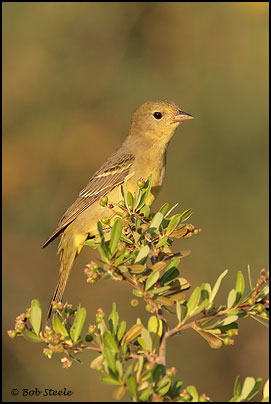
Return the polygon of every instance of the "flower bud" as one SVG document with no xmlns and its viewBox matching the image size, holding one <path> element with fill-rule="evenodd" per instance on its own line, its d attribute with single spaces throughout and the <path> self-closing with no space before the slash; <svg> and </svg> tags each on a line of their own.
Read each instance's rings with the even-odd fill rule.
<svg viewBox="0 0 271 404">
<path fill-rule="evenodd" d="M 137 307 L 139 305 L 139 301 L 136 299 L 131 299 L 130 303 L 132 307 Z"/>
<path fill-rule="evenodd" d="M 105 196 L 100 200 L 100 205 L 104 207 L 105 206 L 106 206 L 108 202 L 108 198 L 109 197 Z"/>
</svg>

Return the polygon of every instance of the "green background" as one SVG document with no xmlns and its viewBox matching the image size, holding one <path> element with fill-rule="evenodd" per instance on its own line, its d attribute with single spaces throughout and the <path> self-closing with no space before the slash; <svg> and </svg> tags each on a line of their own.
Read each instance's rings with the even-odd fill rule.
<svg viewBox="0 0 271 404">
<path fill-rule="evenodd" d="M 76 3 L 13 3 L 3 2 L 3 11 L 3 295 L 4 401 L 48 401 L 48 397 L 13 397 L 10 392 L 12 388 L 22 389 L 67 388 L 75 393 L 70 398 L 54 397 L 53 401 L 111 401 L 112 387 L 99 384 L 99 373 L 89 368 L 89 362 L 96 356 L 92 353 L 82 354 L 83 365 L 73 364 L 72 369 L 62 370 L 58 355 L 49 360 L 43 357 L 41 345 L 31 344 L 20 338 L 11 341 L 5 332 L 14 326 L 14 318 L 28 307 L 33 298 L 39 299 L 45 311 L 55 286 L 58 272 L 57 241 L 44 250 L 40 247 L 55 228 L 61 216 L 94 172 L 121 143 L 128 132 L 132 112 L 144 101 L 162 99 L 173 101 L 197 118 L 178 127 L 169 147 L 167 170 L 164 186 L 153 208 L 159 208 L 166 200 L 172 205 L 179 201 L 179 211 L 192 207 L 194 213 L 190 221 L 203 229 L 200 236 L 176 242 L 175 249 L 192 249 L 192 254 L 181 261 L 181 274 L 190 280 L 193 287 L 207 281 L 213 284 L 220 273 L 228 267 L 230 273 L 223 282 L 217 301 L 222 302 L 227 292 L 234 286 L 237 270 L 241 269 L 245 274 L 249 263 L 255 281 L 260 270 L 268 265 L 268 2 L 222 3 L 194 2 L 178 3 Z M 230 399 L 236 375 L 267 378 L 267 330 L 252 320 L 243 320 L 234 345 L 213 351 L 192 329 L 168 341 L 167 366 L 174 366 L 185 385 L 192 384 L 218 402 Z M 139 315 L 146 323 L 148 316 L 143 304 L 134 310 L 129 304 L 132 294 L 128 287 L 120 282 L 102 281 L 93 286 L 87 284 L 83 270 L 94 254 L 86 247 L 75 263 L 64 298 L 75 305 L 86 306 L 88 323 L 94 322 L 96 310 L 101 306 L 108 315 L 115 300 L 121 319 L 126 319 L 130 326 Z"/>
</svg>

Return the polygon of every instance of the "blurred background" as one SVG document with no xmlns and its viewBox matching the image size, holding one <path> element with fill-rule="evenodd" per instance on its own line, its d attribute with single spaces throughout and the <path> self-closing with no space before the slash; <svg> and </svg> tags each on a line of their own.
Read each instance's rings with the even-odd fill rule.
<svg viewBox="0 0 271 404">
<path fill-rule="evenodd" d="M 46 360 L 39 344 L 31 344 L 20 338 L 14 341 L 8 338 L 6 330 L 14 327 L 14 318 L 28 307 L 33 298 L 39 299 L 45 312 L 56 284 L 58 273 L 57 240 L 44 250 L 40 247 L 55 228 L 61 216 L 94 172 L 123 141 L 128 132 L 132 112 L 146 100 L 165 99 L 172 101 L 197 118 L 183 124 L 177 131 L 169 147 L 166 180 L 153 209 L 158 209 L 166 200 L 172 205 L 179 201 L 179 211 L 190 208 L 194 211 L 191 222 L 203 229 L 200 236 L 176 242 L 175 249 L 191 249 L 192 254 L 181 261 L 181 274 L 191 281 L 193 287 L 207 281 L 213 285 L 219 274 L 228 267 L 230 273 L 224 280 L 218 299 L 221 303 L 235 283 L 237 269 L 246 274 L 248 263 L 255 281 L 260 270 L 268 264 L 268 2 L 257 2 L 113 3 L 3 2 L 3 305 L 4 401 L 47 401 L 47 397 L 11 397 L 11 388 L 67 388 L 75 393 L 70 397 L 54 397 L 54 401 L 112 401 L 112 387 L 99 384 L 99 373 L 89 368 L 89 362 L 96 356 L 91 353 L 80 355 L 84 365 L 74 364 L 68 371 L 61 368 L 60 355 Z M 267 330 L 252 320 L 240 322 L 240 333 L 233 346 L 214 351 L 191 329 L 168 342 L 167 366 L 175 366 L 185 385 L 192 384 L 216 401 L 229 401 L 236 375 L 267 378 Z M 65 294 L 65 300 L 86 307 L 88 323 L 94 322 L 96 310 L 100 307 L 109 315 L 114 300 L 121 318 L 132 324 L 137 316 L 148 319 L 143 303 L 135 309 L 128 304 L 133 295 L 127 286 L 119 282 L 101 281 L 93 286 L 87 284 L 83 270 L 92 257 L 92 249 L 85 248 L 75 263 Z"/>
</svg>

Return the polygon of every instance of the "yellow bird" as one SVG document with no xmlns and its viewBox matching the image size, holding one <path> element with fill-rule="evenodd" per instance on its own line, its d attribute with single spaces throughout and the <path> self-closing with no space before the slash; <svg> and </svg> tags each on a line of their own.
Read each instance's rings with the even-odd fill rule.
<svg viewBox="0 0 271 404">
<path fill-rule="evenodd" d="M 53 304 L 61 301 L 71 268 L 74 260 L 81 250 L 84 242 L 87 238 L 97 234 L 97 221 L 103 217 L 112 215 L 111 209 L 100 205 L 101 198 L 107 195 L 109 202 L 119 203 L 119 188 L 128 174 L 134 172 L 133 176 L 129 179 L 127 185 L 130 192 L 134 193 L 137 187 L 137 181 L 141 178 L 147 179 L 152 173 L 152 186 L 149 198 L 146 203 L 151 204 L 157 195 L 162 185 L 165 173 L 167 148 L 175 130 L 181 122 L 193 118 L 193 116 L 183 111 L 172 102 L 162 101 L 144 102 L 133 114 L 129 134 L 122 145 L 101 167 L 90 179 L 85 188 L 80 192 L 78 197 L 67 210 L 61 219 L 57 228 L 43 246 L 44 247 L 61 234 L 58 250 L 60 257 L 60 271 L 57 285 L 49 306 L 48 318 L 50 318 Z"/>
</svg>

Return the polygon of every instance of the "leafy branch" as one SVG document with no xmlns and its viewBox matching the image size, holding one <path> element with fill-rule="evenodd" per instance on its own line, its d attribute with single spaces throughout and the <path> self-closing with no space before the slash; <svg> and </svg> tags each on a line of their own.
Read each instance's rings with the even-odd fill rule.
<svg viewBox="0 0 271 404">
<path fill-rule="evenodd" d="M 190 328 L 207 341 L 211 348 L 218 349 L 223 345 L 232 345 L 238 333 L 238 321 L 250 317 L 267 326 L 269 307 L 268 271 L 262 270 L 254 287 L 248 267 L 248 290 L 242 271 L 237 272 L 235 286 L 230 290 L 225 305 L 216 305 L 215 300 L 223 279 L 227 275 L 228 269 L 219 276 L 213 287 L 208 283 L 195 287 L 188 298 L 186 294 L 191 284 L 180 275 L 179 266 L 181 259 L 190 254 L 189 249 L 174 253 L 171 246 L 176 238 L 187 239 L 200 233 L 201 229 L 187 222 L 192 214 L 191 208 L 181 213 L 171 214 L 176 205 L 170 210 L 168 203 L 164 204 L 155 215 L 151 214 L 147 201 L 151 191 L 151 176 L 146 181 L 139 179 L 136 194 L 129 193 L 127 186 L 128 176 L 124 182 L 119 203 L 115 204 L 109 201 L 107 197 L 101 198 L 100 205 L 110 210 L 110 215 L 104 216 L 97 224 L 97 235 L 87 240 L 84 244 L 99 250 L 100 258 L 97 262 L 91 261 L 85 268 L 88 283 L 94 284 L 99 280 L 107 279 L 126 282 L 132 289 L 131 305 L 136 308 L 139 299 L 144 299 L 146 310 L 151 314 L 145 326 L 139 318 L 129 329 L 125 320 L 120 321 L 115 302 L 107 319 L 102 309 L 97 310 L 95 325 L 89 324 L 86 336 L 81 336 L 86 319 L 86 309 L 79 306 L 76 310 L 69 304 L 55 303 L 52 324 L 47 324 L 42 331 L 42 311 L 38 300 L 32 300 L 31 307 L 24 313 L 17 317 L 14 329 L 7 331 L 10 337 L 22 336 L 29 341 L 45 344 L 44 355 L 49 358 L 58 353 L 62 355 L 61 364 L 66 368 L 70 367 L 73 361 L 80 362 L 79 355 L 83 350 L 89 350 L 96 354 L 90 366 L 101 373 L 101 382 L 115 386 L 113 397 L 117 400 L 121 399 L 127 391 L 134 401 L 212 401 L 205 394 L 199 395 L 194 386 L 183 387 L 182 381 L 174 380 L 175 368 L 166 368 L 166 345 L 169 338 Z M 261 379 L 246 378 L 242 386 L 239 376 L 234 387 L 233 396 L 229 401 L 250 401 L 258 392 L 262 383 Z M 174 328 L 169 328 L 167 320 L 168 316 L 175 316 L 176 322 Z M 268 387 L 265 383 L 262 401 L 268 401 Z"/>
</svg>

